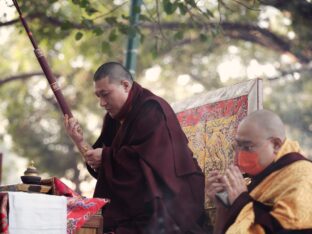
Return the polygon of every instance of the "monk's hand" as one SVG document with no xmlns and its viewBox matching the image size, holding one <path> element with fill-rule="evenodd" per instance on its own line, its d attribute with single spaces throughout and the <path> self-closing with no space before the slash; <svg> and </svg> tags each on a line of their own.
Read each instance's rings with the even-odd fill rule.
<svg viewBox="0 0 312 234">
<path fill-rule="evenodd" d="M 91 149 L 87 151 L 86 152 L 84 156 L 87 164 L 93 169 L 96 171 L 100 166 L 101 165 L 102 151 L 104 149 L 100 148 L 95 148 L 97 149 Z"/>
<path fill-rule="evenodd" d="M 223 191 L 225 189 L 222 180 L 222 176 L 219 172 L 219 171 L 214 170 L 216 171 L 212 171 L 208 174 L 207 185 L 206 183 L 207 194 L 209 198 L 210 199 L 216 204 L 217 201 L 215 197 L 216 193 L 219 192 Z"/>
<path fill-rule="evenodd" d="M 222 178 L 222 182 L 224 183 L 226 191 L 227 191 L 228 195 L 228 199 L 231 205 L 232 205 L 239 195 L 244 192 L 247 191 L 247 187 L 243 177 L 238 167 L 233 165 L 230 165 L 228 169 L 226 170 L 225 174 Z"/>
<path fill-rule="evenodd" d="M 81 128 L 78 122 L 75 118 L 68 118 L 70 117 L 66 114 L 65 113 L 64 119 L 64 123 L 66 131 L 68 134 L 72 139 L 75 143 L 75 144 L 79 146 L 83 141 L 83 133 Z"/>
</svg>

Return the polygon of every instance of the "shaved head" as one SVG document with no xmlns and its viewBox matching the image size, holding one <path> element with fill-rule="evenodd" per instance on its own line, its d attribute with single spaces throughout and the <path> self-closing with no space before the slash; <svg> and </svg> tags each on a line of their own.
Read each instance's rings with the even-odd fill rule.
<svg viewBox="0 0 312 234">
<path fill-rule="evenodd" d="M 282 121 L 279 116 L 272 112 L 268 110 L 259 110 L 254 112 L 253 112 L 244 118 L 240 123 L 237 130 L 235 137 L 238 161 L 238 164 L 243 171 L 253 176 L 261 172 L 262 171 L 273 162 L 282 146 L 285 141 L 285 130 L 284 125 Z M 256 159 L 253 164 L 249 165 L 249 167 L 246 167 L 252 158 Z"/>
<path fill-rule="evenodd" d="M 112 81 L 116 83 L 122 80 L 128 80 L 132 85 L 133 79 L 130 73 L 122 64 L 115 62 L 107 62 L 109 63 L 102 64 L 97 70 L 94 75 L 93 80 L 96 81 L 100 80 L 108 77 L 110 82 Z"/>
<path fill-rule="evenodd" d="M 284 141 L 286 136 L 285 135 L 285 128 L 283 123 L 279 116 L 274 113 L 271 111 L 263 109 L 264 110 L 260 110 L 253 112 L 243 119 L 239 126 L 240 127 L 252 125 L 257 129 L 259 130 L 261 134 L 265 135 L 267 137 L 274 137 L 278 138 L 282 141 Z"/>
</svg>

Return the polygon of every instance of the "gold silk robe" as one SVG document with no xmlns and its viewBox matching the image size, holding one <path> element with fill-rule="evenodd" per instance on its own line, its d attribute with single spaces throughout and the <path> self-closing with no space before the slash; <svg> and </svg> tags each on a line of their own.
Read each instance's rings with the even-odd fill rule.
<svg viewBox="0 0 312 234">
<path fill-rule="evenodd" d="M 280 224 L 285 230 L 294 230 L 311 229 L 312 234 L 312 162 L 304 160 L 299 160 L 270 174 L 248 194 L 255 200 L 267 205 L 272 206 L 270 213 Z M 265 232 L 264 228 L 258 224 L 255 224 L 255 215 L 253 207 L 253 202 L 248 202 L 241 210 L 232 225 L 227 229 L 226 234 L 264 234 Z M 288 153 L 300 151 L 298 143 L 286 140 L 278 154 L 275 161 L 281 158 Z"/>
</svg>

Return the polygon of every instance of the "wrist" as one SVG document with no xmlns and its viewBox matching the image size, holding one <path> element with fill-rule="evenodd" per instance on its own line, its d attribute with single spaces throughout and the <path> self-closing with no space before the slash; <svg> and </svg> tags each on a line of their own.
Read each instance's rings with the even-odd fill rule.
<svg viewBox="0 0 312 234">
<path fill-rule="evenodd" d="M 80 152 L 84 155 L 85 155 L 85 153 L 89 150 L 93 148 L 89 145 L 89 144 L 82 140 L 83 141 L 78 142 L 80 143 L 75 143 Z"/>
<path fill-rule="evenodd" d="M 77 139 L 73 138 L 72 137 L 73 142 L 78 146 L 83 144 L 84 142 L 84 138 L 77 138 L 79 139 L 75 138 Z"/>
</svg>

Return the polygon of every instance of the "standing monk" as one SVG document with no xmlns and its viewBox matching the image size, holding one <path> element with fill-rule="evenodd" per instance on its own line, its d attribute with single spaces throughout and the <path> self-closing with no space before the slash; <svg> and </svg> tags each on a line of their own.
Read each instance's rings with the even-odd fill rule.
<svg viewBox="0 0 312 234">
<path fill-rule="evenodd" d="M 261 234 L 268 233 L 281 234 L 292 233 L 296 234 L 305 233 L 312 233 L 312 163 L 299 153 L 300 149 L 298 143 L 286 139 L 284 127 L 283 123 L 279 117 L 271 111 L 265 110 L 260 110 L 250 114 L 239 124 L 236 136 L 236 156 L 237 166 L 230 166 L 223 177 L 216 170 L 210 174 L 207 187 L 210 198 L 215 200 L 217 208 L 217 219 L 215 233 L 238 234 Z M 216 193 L 224 190 L 226 191 L 228 195 L 228 206 L 224 207 L 214 198 Z M 251 177 L 251 182 L 247 187 L 243 178 L 241 172 L 245 173 Z"/>
<path fill-rule="evenodd" d="M 100 106 L 106 110 L 102 132 L 92 148 L 84 154 L 88 170 L 97 180 L 94 197 L 110 198 L 112 202 L 103 210 L 104 226 L 104 231 L 118 234 L 163 233 L 167 234 L 176 233 L 203 233 L 199 225 L 204 209 L 204 176 L 189 148 L 187 139 L 181 128 L 174 112 L 168 103 L 133 81 L 131 74 L 120 63 L 110 62 L 100 66 L 94 75 L 95 94 L 99 99 Z M 75 119 L 65 116 L 65 128 L 79 149 L 83 149 L 86 144 L 79 125 Z"/>
</svg>

